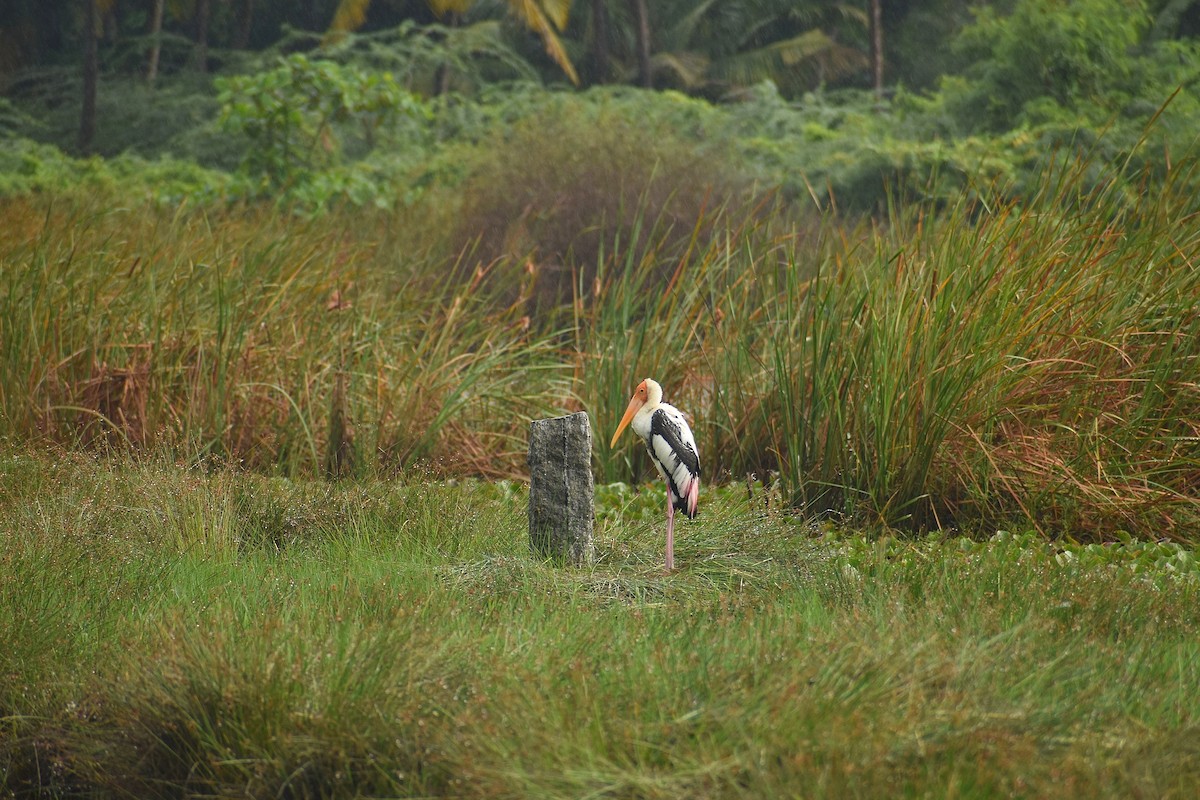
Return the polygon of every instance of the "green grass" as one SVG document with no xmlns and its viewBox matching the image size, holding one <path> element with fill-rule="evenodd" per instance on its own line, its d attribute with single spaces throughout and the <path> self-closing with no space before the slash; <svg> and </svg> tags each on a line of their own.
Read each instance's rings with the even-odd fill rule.
<svg viewBox="0 0 1200 800">
<path fill-rule="evenodd" d="M 658 489 L 600 486 L 595 567 L 564 570 L 529 555 L 522 484 L 436 481 L 299 482 L 221 469 L 202 473 L 162 461 L 108 460 L 7 448 L 0 460 L 0 771 L 4 791 L 26 796 L 344 797 L 349 796 L 564 797 L 1193 796 L 1200 787 L 1195 691 L 1200 682 L 1200 575 L 1193 552 L 1171 544 L 1050 545 L 1033 533 L 994 533 L 988 540 L 859 537 L 775 511 L 779 491 L 743 485 L 705 493 L 701 516 L 680 531 L 677 573 L 662 574 L 662 498 Z"/>
</svg>

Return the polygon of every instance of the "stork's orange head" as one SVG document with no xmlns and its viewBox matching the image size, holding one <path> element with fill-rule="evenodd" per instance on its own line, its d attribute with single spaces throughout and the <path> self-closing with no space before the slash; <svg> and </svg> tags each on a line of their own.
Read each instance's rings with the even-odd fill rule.
<svg viewBox="0 0 1200 800">
<path fill-rule="evenodd" d="M 650 379 L 644 379 L 637 387 L 630 400 L 626 410 L 610 442 L 610 448 L 615 447 L 617 440 L 636 414 L 648 401 L 650 393 Z"/>
</svg>

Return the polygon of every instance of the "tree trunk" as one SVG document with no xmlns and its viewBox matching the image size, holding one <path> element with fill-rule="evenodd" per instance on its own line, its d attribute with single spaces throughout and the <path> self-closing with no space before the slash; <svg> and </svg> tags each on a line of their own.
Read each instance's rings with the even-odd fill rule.
<svg viewBox="0 0 1200 800">
<path fill-rule="evenodd" d="M 433 92 L 434 96 L 440 97 L 449 93 L 451 87 L 452 71 L 448 61 L 442 61 L 435 70 Z M 444 24 L 451 28 L 457 28 L 461 22 L 461 17 L 458 13 L 451 11 L 445 15 Z"/>
<path fill-rule="evenodd" d="M 883 42 L 882 9 L 882 0 L 870 0 L 871 12 L 870 26 L 871 30 L 871 59 L 874 91 L 877 100 L 882 100 L 884 87 L 884 65 Z"/>
<path fill-rule="evenodd" d="M 98 57 L 96 0 L 84 0 L 84 20 L 83 33 L 84 37 L 83 68 L 83 93 L 79 137 L 79 151 L 86 156 L 92 152 L 96 128 L 98 76 Z"/>
<path fill-rule="evenodd" d="M 593 83 L 606 83 L 610 74 L 610 65 L 607 0 L 592 0 L 592 48 L 591 55 Z"/>
<path fill-rule="evenodd" d="M 161 51 L 161 42 L 162 26 L 165 0 L 154 0 L 150 30 L 150 34 L 152 42 L 147 69 L 147 83 L 152 86 L 156 81 Z"/>
<path fill-rule="evenodd" d="M 652 89 L 652 80 L 650 62 L 651 53 L 650 38 L 650 30 L 647 6 L 645 0 L 630 0 L 630 5 L 636 24 L 636 40 L 638 71 L 638 84 L 644 87 Z"/>
<path fill-rule="evenodd" d="M 103 38 L 106 43 L 112 44 L 116 43 L 119 32 L 119 22 L 117 14 L 117 6 L 114 4 L 110 4 L 109 9 L 101 14 L 101 29 L 103 32 Z"/>
<path fill-rule="evenodd" d="M 211 0 L 196 0 L 195 17 L 195 30 L 196 42 L 194 57 L 196 68 L 201 72 L 207 72 L 208 46 L 208 33 L 211 4 Z"/>
<path fill-rule="evenodd" d="M 307 30 L 314 31 L 321 31 L 324 27 L 322 20 L 321 0 L 308 0 L 304 8 L 304 26 Z"/>
<path fill-rule="evenodd" d="M 251 29 L 253 18 L 253 8 L 254 4 L 253 0 L 243 0 L 238 13 L 237 32 L 234 43 L 235 49 L 248 49 L 250 42 Z"/>
</svg>

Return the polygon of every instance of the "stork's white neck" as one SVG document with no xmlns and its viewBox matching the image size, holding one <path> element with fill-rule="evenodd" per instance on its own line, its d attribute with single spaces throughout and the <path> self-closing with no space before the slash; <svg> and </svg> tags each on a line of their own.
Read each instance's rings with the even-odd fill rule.
<svg viewBox="0 0 1200 800">
<path fill-rule="evenodd" d="M 645 407 L 652 410 L 662 403 L 663 393 L 661 385 L 652 379 L 646 378 L 645 382 L 647 389 L 647 397 Z"/>
</svg>

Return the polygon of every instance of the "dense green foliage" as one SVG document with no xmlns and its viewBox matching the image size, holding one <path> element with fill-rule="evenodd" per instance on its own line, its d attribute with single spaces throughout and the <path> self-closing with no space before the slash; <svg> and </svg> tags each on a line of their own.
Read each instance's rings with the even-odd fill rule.
<svg viewBox="0 0 1200 800">
<path fill-rule="evenodd" d="M 923 80 L 917 93 L 897 81 L 880 95 L 862 89 L 867 41 L 861 19 L 820 3 L 714 4 L 681 0 L 654 11 L 659 82 L 722 102 L 684 101 L 665 93 L 634 100 L 627 93 L 596 90 L 571 101 L 597 107 L 611 123 L 670 127 L 682 144 L 712 144 L 724 173 L 846 208 L 883 213 L 889 191 L 946 198 L 966 187 L 1001 184 L 1018 193 L 1032 190 L 1051 153 L 1086 153 L 1097 166 L 1128 161 L 1157 170 L 1189 153 L 1200 125 L 1200 101 L 1190 87 L 1200 74 L 1200 55 L 1183 12 L 1172 5 L 1106 0 L 1071 3 L 1040 0 L 981 6 L 970 19 L 951 2 L 943 12 L 944 38 L 935 47 L 952 56 L 938 82 Z M 459 187 L 466 143 L 485 149 L 519 132 L 512 125 L 559 101 L 527 87 L 551 76 L 505 25 L 489 18 L 486 4 L 473 4 L 471 15 L 448 27 L 382 4 L 356 3 L 377 17 L 361 16 L 362 33 L 318 36 L 292 30 L 268 42 L 255 27 L 259 49 L 209 50 L 217 77 L 188 68 L 188 57 L 167 61 L 154 87 L 146 86 L 139 57 L 148 45 L 144 38 L 121 38 L 121 28 L 146 22 L 119 15 L 105 53 L 93 148 L 101 155 L 194 161 L 207 168 L 237 174 L 237 180 L 197 176 L 196 198 L 208 202 L 217 187 L 234 200 L 266 193 L 313 208 L 348 200 L 358 204 L 412 203 L 426 186 Z M 43 55 L 8 77 L 0 134 L 31 158 L 23 139 L 52 143 L 69 153 L 75 146 L 81 86 L 77 71 Z M 922 16 L 914 10 L 888 12 L 883 23 L 900 37 L 888 56 L 894 82 L 909 62 L 928 61 L 929 46 L 901 35 Z M 58 187 L 71 185 L 70 173 L 52 165 L 3 170 L 6 193 L 42 186 L 52 174 Z M 238 25 L 232 5 L 218 4 L 213 36 L 232 36 Z M 562 31 L 583 52 L 598 46 L 597 32 L 587 27 Z M 614 31 L 632 23 L 615 9 L 607 10 Z M 617 36 L 612 36 L 611 59 L 627 58 Z M 36 31 L 31 10 L 14 13 Z M 576 8 L 573 27 L 589 18 Z M 620 74 L 614 60 L 604 74 Z M 669 148 L 650 147 L 656 158 Z"/>
<path fill-rule="evenodd" d="M 934 538 L 914 543 L 845 537 L 771 511 L 761 486 L 708 493 L 703 514 L 680 535 L 678 575 L 661 575 L 660 497 L 601 486 L 596 567 L 567 571 L 529 559 L 522 487 L 505 483 L 293 483 L 224 470 L 185 474 L 169 463 L 105 463 L 70 455 L 32 457 L 9 451 L 0 456 L 0 743 L 0 791 L 46 796 L 392 797 L 577 797 L 594 793 L 653 798 L 706 797 L 944 795 L 951 786 L 973 797 L 1057 796 L 1065 789 L 1085 797 L 1190 796 L 1199 789 L 1194 689 L 1200 679 L 1200 576 L 1193 553 L 1167 544 L 1052 546 L 1032 534 L 999 533 L 984 542 Z"/>
<path fill-rule="evenodd" d="M 985 5 L 974 23 L 964 30 L 955 45 L 969 64 L 965 84 L 959 90 L 957 115 L 964 124 L 982 129 L 1003 130 L 1050 113 L 1048 106 L 1082 115 L 1096 108 L 1103 114 L 1114 111 L 1110 93 L 1127 88 L 1134 76 L 1134 50 L 1145 31 L 1148 20 L 1140 6 L 1119 0 L 1087 0 L 1065 4 L 1049 0 L 1018 0 L 1012 15 L 1001 17 Z"/>
<path fill-rule="evenodd" d="M 277 196 L 319 207 L 332 194 L 341 191 L 360 204 L 366 198 L 346 183 L 346 174 L 340 171 L 348 144 L 342 141 L 352 134 L 361 149 L 371 150 L 386 131 L 385 145 L 395 146 L 400 142 L 398 117 L 430 116 L 421 101 L 400 87 L 390 72 L 379 73 L 345 67 L 333 61 L 313 61 L 301 54 L 292 54 L 270 71 L 218 80 L 221 127 L 244 137 L 246 148 L 237 177 L 247 185 L 242 191 L 250 197 Z M 378 192 L 369 179 L 359 179 L 366 192 Z"/>
</svg>

